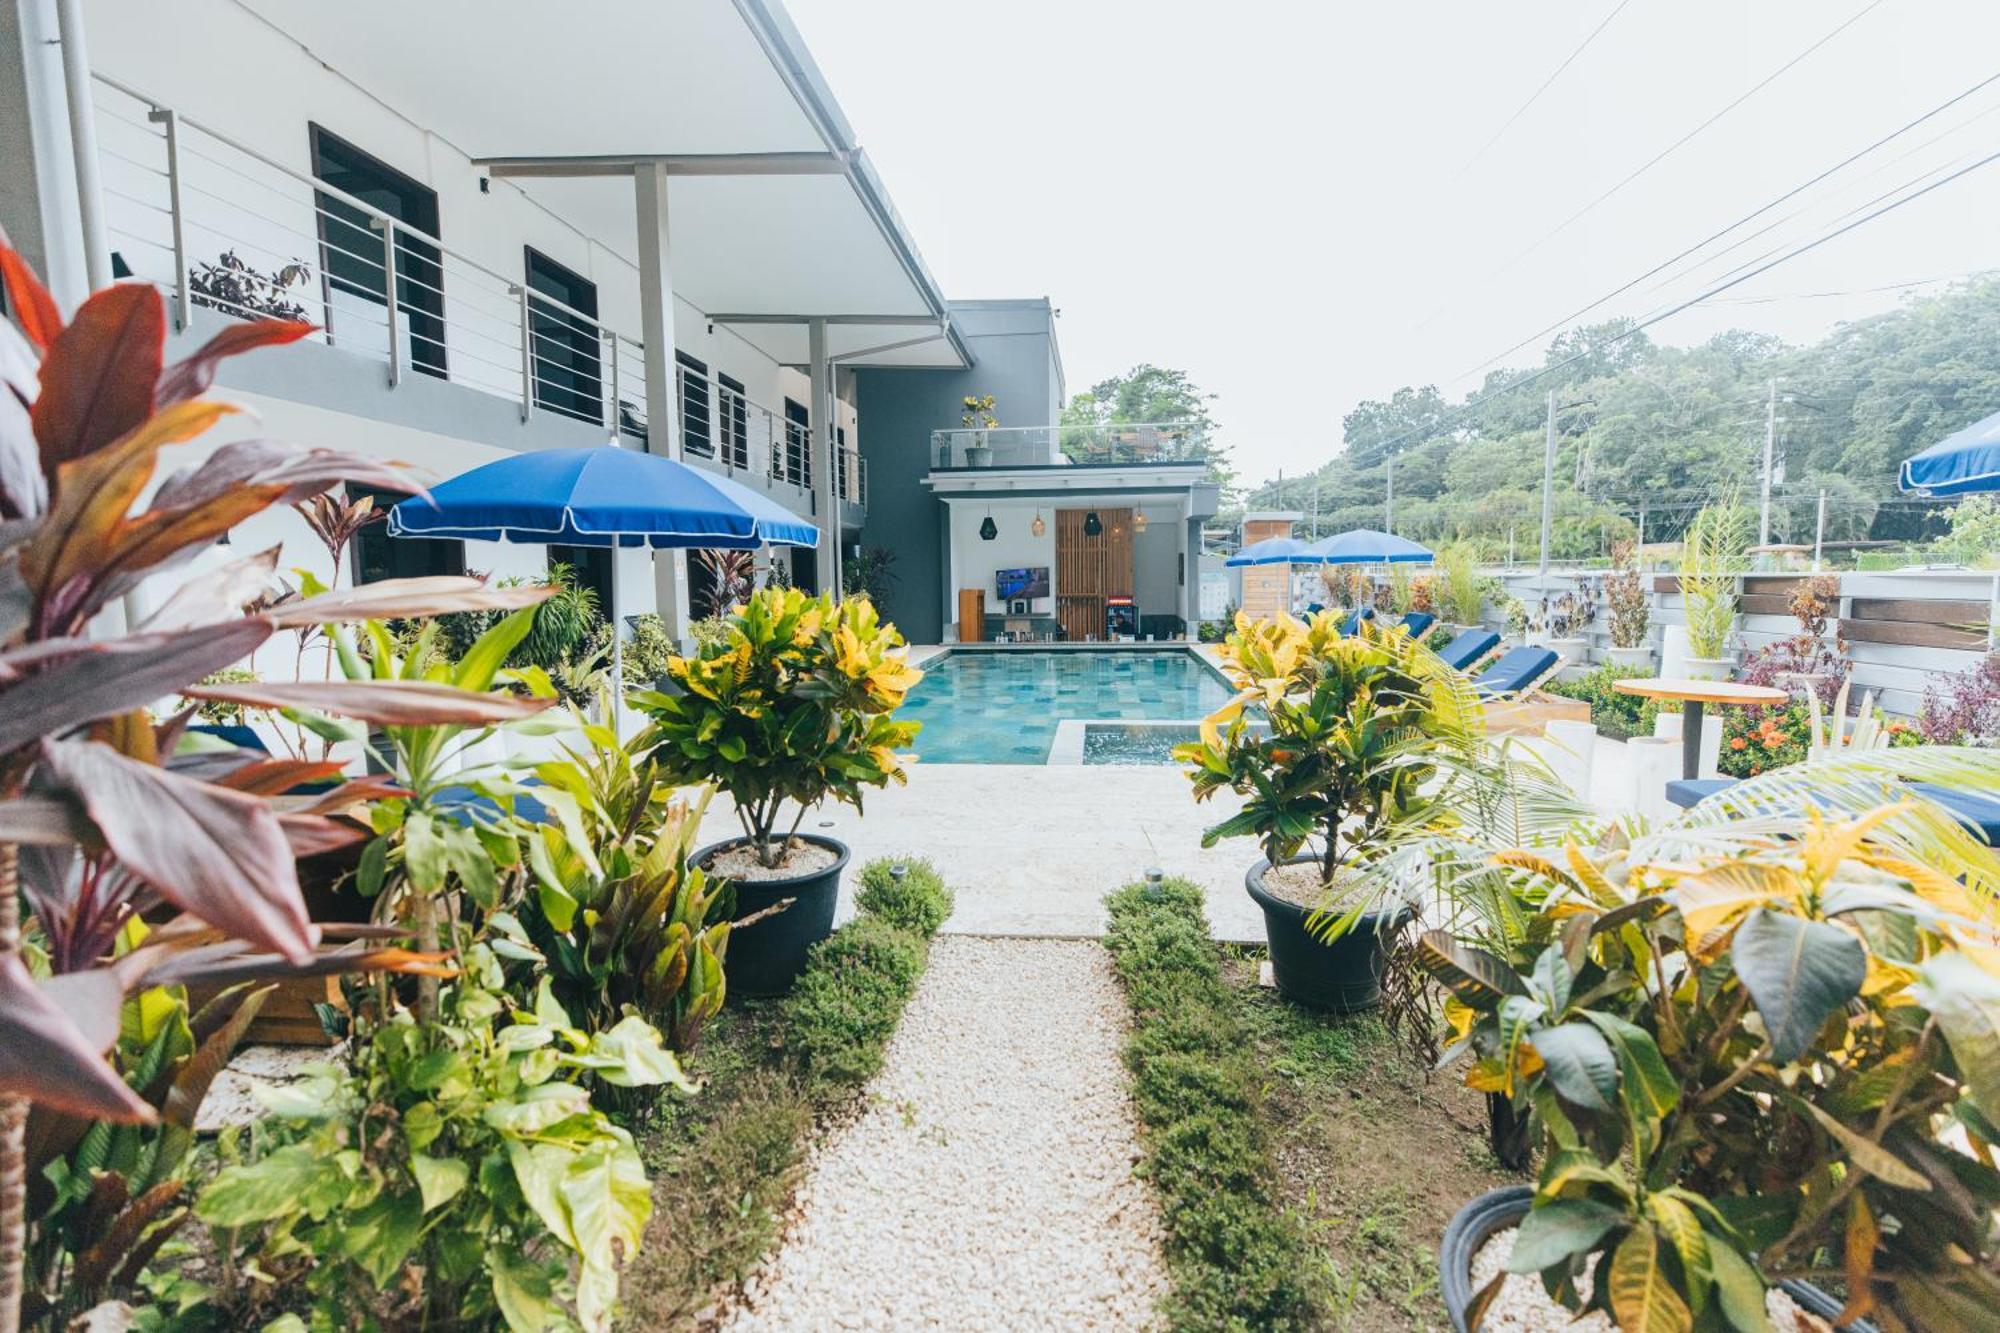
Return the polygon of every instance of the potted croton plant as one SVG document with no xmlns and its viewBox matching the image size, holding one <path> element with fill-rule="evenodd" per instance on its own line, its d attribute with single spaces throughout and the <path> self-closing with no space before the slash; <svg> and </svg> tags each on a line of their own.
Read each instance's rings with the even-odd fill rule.
<svg viewBox="0 0 2000 1333">
<path fill-rule="evenodd" d="M 1613 666 L 1621 670 L 1645 670 L 1650 664 L 1651 650 L 1648 640 L 1650 602 L 1639 571 L 1635 544 L 1629 540 L 1613 543 L 1612 552 L 1613 571 L 1604 579 L 1604 591 L 1610 614 L 1609 627 L 1611 643 L 1606 655 Z"/>
<path fill-rule="evenodd" d="M 1440 1253 L 1443 1294 L 1462 1333 L 1506 1302 L 1511 1327 L 1557 1327 L 1576 1311 L 1599 1310 L 1624 1333 L 1801 1333 L 1800 1309 L 1838 1325 L 1939 1332 L 2000 1327 L 2000 1178 L 1992 1146 L 2000 1136 L 2000 967 L 1990 891 L 2000 872 L 1992 851 L 1905 803 L 1850 819 L 1823 815 L 1668 829 L 1628 846 L 1615 838 L 1551 855 L 1510 852 L 1520 911 L 1504 941 L 1431 932 L 1418 941 L 1419 961 L 1449 993 L 1444 1010 L 1471 1087 L 1508 1100 L 1535 1124 L 1543 1151 L 1538 1181 L 1474 1199 L 1451 1224 Z M 1800 795 L 1772 789 L 1773 808 Z"/>
<path fill-rule="evenodd" d="M 1355 638 L 1341 637 L 1339 611 L 1324 611 L 1303 622 L 1288 616 L 1254 622 L 1239 614 L 1234 632 L 1221 648 L 1222 667 L 1240 693 L 1201 725 L 1200 740 L 1175 747 L 1174 759 L 1187 765 L 1198 802 L 1226 788 L 1246 797 L 1241 810 L 1203 833 L 1204 847 L 1230 836 L 1253 835 L 1265 853 L 1246 874 L 1246 889 L 1264 912 L 1275 985 L 1291 999 L 1340 1012 L 1376 1005 L 1390 941 L 1412 914 L 1379 861 L 1403 831 L 1443 813 L 1437 760 L 1442 749 L 1467 758 L 1477 742 L 1479 709 L 1460 676 L 1407 636 L 1364 624 Z"/>
<path fill-rule="evenodd" d="M 803 967 L 809 947 L 831 933 L 839 884 L 850 850 L 835 838 L 798 832 L 808 814 L 829 798 L 861 809 L 863 789 L 906 781 L 903 755 L 921 724 L 895 721 L 893 714 L 923 674 L 908 665 L 901 636 L 864 597 L 841 602 L 789 588 L 767 587 L 750 595 L 690 657 L 671 657 L 667 664 L 668 690 L 633 696 L 653 722 L 634 747 L 647 749 L 668 783 L 712 783 L 732 799 L 743 836 L 700 849 L 693 862 L 707 874 L 735 882 L 738 923 L 760 918 L 730 940 L 727 973 L 731 992 L 770 995 L 785 990 Z"/>
</svg>

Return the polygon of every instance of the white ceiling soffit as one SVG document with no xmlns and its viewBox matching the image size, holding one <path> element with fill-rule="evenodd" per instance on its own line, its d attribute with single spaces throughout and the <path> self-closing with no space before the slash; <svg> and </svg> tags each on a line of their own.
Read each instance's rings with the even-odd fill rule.
<svg viewBox="0 0 2000 1333">
<path fill-rule="evenodd" d="M 386 103 L 474 158 L 835 152 L 849 156 L 844 175 L 675 176 L 669 186 L 672 276 L 678 293 L 704 310 L 794 315 L 929 315 L 942 309 L 941 296 L 792 24 L 775 0 L 592 0 L 587 5 L 520 0 L 237 0 Z M 616 178 L 520 179 L 520 187 L 629 257 L 637 252 L 631 184 Z M 947 359 L 918 364 L 967 364 L 954 334 Z"/>
<path fill-rule="evenodd" d="M 837 364 L 867 367 L 957 368 L 966 364 L 953 342 L 942 334 L 937 321 L 920 324 L 898 323 L 830 323 L 827 331 L 828 351 Z M 730 322 L 728 328 L 784 365 L 805 366 L 809 355 L 809 329 L 801 322 L 775 323 Z"/>
</svg>

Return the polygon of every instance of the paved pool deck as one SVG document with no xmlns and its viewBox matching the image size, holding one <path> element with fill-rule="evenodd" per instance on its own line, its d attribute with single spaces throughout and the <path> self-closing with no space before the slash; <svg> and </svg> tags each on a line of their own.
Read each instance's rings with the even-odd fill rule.
<svg viewBox="0 0 2000 1333">
<path fill-rule="evenodd" d="M 957 893 L 957 910 L 943 929 L 951 933 L 1018 936 L 1098 936 L 1104 931 L 1103 896 L 1155 867 L 1203 887 L 1213 932 L 1219 940 L 1263 942 L 1262 915 L 1244 891 L 1244 872 L 1259 857 L 1252 841 L 1238 837 L 1206 850 L 1199 845 L 1203 829 L 1234 814 L 1241 801 L 1226 791 L 1197 806 L 1184 773 L 1175 766 L 917 764 L 912 766 L 908 786 L 867 793 L 864 815 L 842 806 L 827 805 L 808 818 L 801 831 L 824 833 L 848 844 L 854 854 L 842 887 L 840 918 L 851 915 L 854 872 L 866 861 L 882 855 L 923 855 L 938 865 Z M 1592 792 L 1624 794 L 1630 786 L 1623 744 L 1599 738 L 1593 756 Z M 718 799 L 700 829 L 704 843 L 741 836 L 727 801 Z M 924 646 L 910 654 L 917 664 L 943 650 Z"/>
</svg>

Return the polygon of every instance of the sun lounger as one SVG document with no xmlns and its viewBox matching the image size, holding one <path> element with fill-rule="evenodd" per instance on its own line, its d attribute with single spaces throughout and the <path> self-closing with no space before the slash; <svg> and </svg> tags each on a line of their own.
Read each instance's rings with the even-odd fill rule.
<svg viewBox="0 0 2000 1333">
<path fill-rule="evenodd" d="M 1412 638 L 1420 639 L 1429 632 L 1437 619 L 1433 614 L 1425 612 L 1412 612 L 1402 617 L 1400 626 L 1409 633 Z"/>
<path fill-rule="evenodd" d="M 1366 620 L 1374 620 L 1375 612 L 1373 608 L 1364 606 L 1354 611 L 1340 627 L 1340 633 L 1342 637 L 1355 637 L 1359 632 L 1359 625 Z"/>
<path fill-rule="evenodd" d="M 1493 651 L 1500 643 L 1500 637 L 1493 632 L 1471 627 L 1458 634 L 1438 652 L 1439 658 L 1455 670 L 1465 672 Z"/>
<path fill-rule="evenodd" d="M 1590 721 L 1589 705 L 1584 701 L 1545 694 L 1538 687 L 1561 668 L 1560 656 L 1547 648 L 1523 646 L 1509 650 L 1471 682 L 1484 701 L 1488 733 L 1540 733 L 1550 721 Z"/>
<path fill-rule="evenodd" d="M 1965 791 L 1928 783 L 1910 783 L 1910 790 L 1942 806 L 1960 822 L 1990 845 L 2000 846 L 2000 793 Z M 1677 780 L 1667 783 L 1666 794 L 1669 801 L 1683 808 L 1690 808 L 1708 797 L 1737 784 L 1738 779 L 1723 777 L 1711 779 Z"/>
</svg>

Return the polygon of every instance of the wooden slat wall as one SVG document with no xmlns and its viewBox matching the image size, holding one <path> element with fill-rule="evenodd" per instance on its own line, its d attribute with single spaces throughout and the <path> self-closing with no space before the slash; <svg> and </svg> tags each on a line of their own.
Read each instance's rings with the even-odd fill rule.
<svg viewBox="0 0 2000 1333">
<path fill-rule="evenodd" d="M 1057 612 L 1065 637 L 1076 641 L 1105 637 L 1105 597 L 1134 595 L 1134 557 L 1132 539 L 1133 510 L 1101 508 L 1097 511 L 1103 531 L 1096 537 L 1087 537 L 1083 531 L 1086 509 L 1058 509 L 1056 513 Z"/>
</svg>

